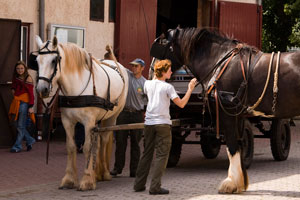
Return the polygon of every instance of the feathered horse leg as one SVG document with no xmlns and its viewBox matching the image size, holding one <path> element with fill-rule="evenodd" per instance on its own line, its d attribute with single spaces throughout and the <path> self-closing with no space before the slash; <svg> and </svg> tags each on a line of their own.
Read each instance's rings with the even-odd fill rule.
<svg viewBox="0 0 300 200">
<path fill-rule="evenodd" d="M 102 132 L 100 135 L 101 139 L 100 140 L 101 144 L 100 145 L 100 149 L 98 157 L 99 163 L 98 165 L 100 170 L 97 173 L 97 177 L 101 177 L 102 179 L 100 180 L 111 180 L 111 176 L 109 170 L 110 160 L 112 151 L 113 137 L 113 131 L 105 131 L 107 132 Z M 116 124 L 116 116 L 118 116 L 118 112 L 115 116 L 104 121 L 102 121 L 101 126 L 105 127 L 107 126 L 111 126 Z"/>
<path fill-rule="evenodd" d="M 84 191 L 87 190 L 94 190 L 96 187 L 96 176 L 95 172 L 96 168 L 96 157 L 98 145 L 97 145 L 99 134 L 91 130 L 92 129 L 94 125 L 92 124 L 85 124 L 85 137 L 84 150 L 84 154 L 86 159 L 84 173 L 79 186 L 78 190 Z M 91 122 L 96 120 L 89 120 Z"/>
<path fill-rule="evenodd" d="M 71 189 L 75 187 L 77 187 L 78 183 L 77 171 L 76 164 L 76 146 L 74 140 L 74 131 L 75 125 L 73 122 L 62 115 L 62 120 L 66 133 L 66 144 L 68 156 L 66 169 L 66 173 L 62 180 L 59 188 L 61 189 L 66 188 Z"/>
<path fill-rule="evenodd" d="M 247 172 L 245 167 L 242 163 L 241 152 L 241 148 L 242 148 L 239 144 L 238 139 L 239 141 L 239 130 L 237 124 L 239 120 L 232 118 L 224 116 L 223 116 L 222 120 L 222 124 L 225 131 L 226 142 L 227 148 L 227 154 L 230 162 L 228 170 L 228 176 L 221 184 L 219 188 L 219 193 L 240 193 L 246 190 L 247 190 L 248 184 L 249 184 Z M 236 127 L 233 130 L 232 127 Z"/>
</svg>

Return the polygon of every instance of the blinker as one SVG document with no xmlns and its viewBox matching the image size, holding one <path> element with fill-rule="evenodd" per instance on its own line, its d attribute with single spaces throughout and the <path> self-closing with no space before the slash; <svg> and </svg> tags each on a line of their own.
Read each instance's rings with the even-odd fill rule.
<svg viewBox="0 0 300 200">
<path fill-rule="evenodd" d="M 159 43 L 160 42 L 154 42 L 151 47 L 150 54 L 153 57 L 160 59 L 160 60 L 165 59 L 165 55 L 164 55 L 166 51 L 167 47 L 167 46 L 164 45 Z"/>
<path fill-rule="evenodd" d="M 38 56 L 32 53 L 34 52 L 30 53 L 28 63 L 28 67 L 33 70 L 38 71 L 38 64 L 36 59 L 37 57 Z"/>
</svg>

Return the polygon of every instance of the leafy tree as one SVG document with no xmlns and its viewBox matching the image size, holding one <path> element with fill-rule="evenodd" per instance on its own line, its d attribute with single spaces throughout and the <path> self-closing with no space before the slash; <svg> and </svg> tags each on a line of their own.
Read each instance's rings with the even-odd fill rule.
<svg viewBox="0 0 300 200">
<path fill-rule="evenodd" d="M 300 47 L 300 0 L 262 0 L 263 12 L 263 39 L 262 44 L 263 42 L 262 48 L 264 52 L 281 51 L 286 51 L 287 47 L 296 46 Z"/>
</svg>

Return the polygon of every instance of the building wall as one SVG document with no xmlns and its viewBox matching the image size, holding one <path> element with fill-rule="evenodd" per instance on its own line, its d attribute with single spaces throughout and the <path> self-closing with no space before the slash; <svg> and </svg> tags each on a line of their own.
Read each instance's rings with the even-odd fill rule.
<svg viewBox="0 0 300 200">
<path fill-rule="evenodd" d="M 94 21 L 90 21 L 90 0 L 45 0 L 45 34 L 44 38 L 51 39 L 47 29 L 49 23 L 70 26 L 76 26 L 85 28 L 85 47 L 88 52 L 92 53 L 92 55 L 98 58 L 103 58 L 105 51 L 105 46 L 108 44 L 112 46 L 114 42 L 114 23 L 109 23 L 108 20 L 109 0 L 105 0 L 105 11 L 104 22 Z M 30 51 L 37 49 L 34 39 L 34 36 L 39 34 L 39 0 L 0 0 L 0 18 L 11 19 L 20 19 L 22 22 L 31 24 L 30 31 Z"/>
<path fill-rule="evenodd" d="M 33 50 L 33 41 L 34 35 L 38 34 L 38 20 L 39 12 L 38 14 L 39 6 L 39 0 L 26 0 L 25 4 L 24 1 L 20 0 L 0 0 L 0 18 L 9 19 L 16 19 L 20 20 L 24 23 L 29 23 L 31 24 L 30 29 L 31 34 L 31 38 L 29 42 L 30 44 L 30 50 Z"/>
</svg>

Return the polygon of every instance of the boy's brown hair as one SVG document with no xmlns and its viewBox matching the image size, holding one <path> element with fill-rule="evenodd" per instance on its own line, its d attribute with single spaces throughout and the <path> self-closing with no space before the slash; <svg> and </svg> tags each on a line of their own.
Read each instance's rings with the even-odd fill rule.
<svg viewBox="0 0 300 200">
<path fill-rule="evenodd" d="M 154 67 L 154 72 L 156 77 L 160 78 L 164 75 L 162 74 L 163 72 L 166 73 L 168 71 L 171 66 L 171 61 L 166 59 L 167 60 L 162 60 L 156 63 Z"/>
</svg>

